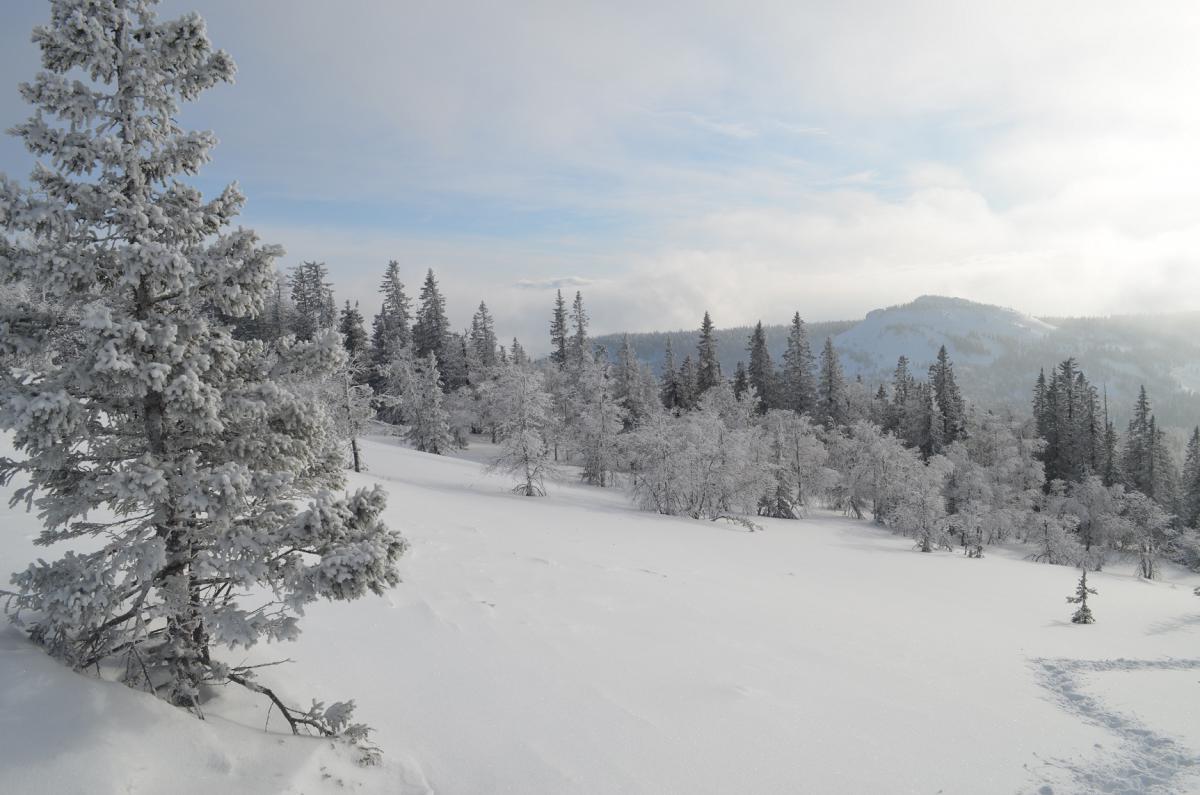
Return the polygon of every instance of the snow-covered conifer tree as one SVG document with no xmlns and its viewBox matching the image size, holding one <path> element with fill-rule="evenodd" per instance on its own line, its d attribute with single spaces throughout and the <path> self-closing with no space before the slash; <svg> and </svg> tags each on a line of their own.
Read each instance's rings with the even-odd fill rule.
<svg viewBox="0 0 1200 795">
<path fill-rule="evenodd" d="M 678 410 L 681 406 L 679 375 L 676 369 L 675 359 L 671 340 L 668 335 L 666 344 L 659 393 L 660 401 L 665 409 L 672 412 Z"/>
<path fill-rule="evenodd" d="M 952 364 L 944 344 L 939 349 L 935 364 L 930 367 L 929 379 L 932 386 L 937 409 L 941 422 L 941 438 L 943 443 L 947 445 L 962 438 L 965 432 L 965 405 L 956 381 Z"/>
<path fill-rule="evenodd" d="M 744 362 L 738 361 L 735 368 L 735 372 L 731 384 L 735 397 L 740 398 L 750 389 L 750 380 Z"/>
<path fill-rule="evenodd" d="M 367 370 L 368 340 L 362 315 L 356 302 L 352 306 L 348 299 L 339 317 L 338 328 L 342 336 L 343 344 L 351 361 L 356 363 L 357 369 L 362 373 L 358 377 L 360 381 L 366 380 Z"/>
<path fill-rule="evenodd" d="M 570 318 L 573 329 L 568 344 L 568 363 L 578 369 L 586 362 L 592 360 L 592 353 L 587 334 L 589 317 L 584 307 L 581 292 L 577 291 L 570 312 Z"/>
<path fill-rule="evenodd" d="M 717 343 L 714 324 L 707 310 L 703 317 L 698 343 L 698 356 L 696 366 L 696 400 L 709 389 L 716 385 L 721 379 L 721 370 L 718 358 Z"/>
<path fill-rule="evenodd" d="M 232 185 L 208 203 L 178 177 L 197 173 L 215 142 L 212 134 L 182 131 L 176 124 L 180 102 L 234 76 L 233 61 L 209 46 L 203 22 L 196 14 L 160 23 L 151 0 L 59 0 L 51 4 L 51 21 L 34 32 L 45 70 L 20 90 L 37 112 L 14 130 L 38 159 L 30 191 L 0 177 L 0 279 L 40 285 L 60 309 L 58 323 L 77 329 L 71 356 L 44 361 L 36 370 L 0 371 L 0 427 L 11 431 L 21 459 L 0 461 L 0 480 L 28 478 L 15 497 L 37 507 L 46 525 L 38 543 L 100 538 L 49 562 L 39 561 L 15 577 L 14 619 L 53 654 L 79 669 L 122 660 L 128 683 L 197 709 L 207 683 L 237 682 L 274 699 L 292 727 L 333 734 L 345 726 L 346 704 L 321 712 L 290 709 L 252 678 L 252 670 L 218 661 L 215 649 L 297 637 L 300 607 L 319 598 L 350 599 L 393 586 L 405 542 L 379 521 L 386 497 L 379 488 L 340 498 L 341 460 L 336 437 L 299 388 L 318 373 L 333 373 L 345 357 L 336 333 L 315 333 L 311 342 L 236 341 L 224 319 L 251 316 L 262 310 L 280 251 L 245 229 L 228 229 L 244 200 Z M 24 308 L 9 307 L 2 344 L 9 351 L 53 343 L 49 328 L 17 322 Z M 312 497 L 310 508 L 297 510 L 296 501 Z"/>
<path fill-rule="evenodd" d="M 1200 427 L 1194 427 L 1186 446 L 1184 462 L 1180 480 L 1180 520 L 1185 527 L 1194 528 L 1200 527 Z"/>
<path fill-rule="evenodd" d="M 432 268 L 427 271 L 420 295 L 420 302 L 416 315 L 416 319 L 411 332 L 415 359 L 423 361 L 430 352 L 438 358 L 439 366 L 444 366 L 448 348 L 450 344 L 450 326 L 446 315 L 445 300 L 441 293 Z"/>
<path fill-rule="evenodd" d="M 815 413 L 817 396 L 815 362 L 804 323 L 798 311 L 793 316 L 783 360 L 783 370 L 781 376 L 782 407 L 791 409 L 800 414 L 807 413 L 811 415 Z"/>
<path fill-rule="evenodd" d="M 768 409 L 778 404 L 775 398 L 776 390 L 776 377 L 775 368 L 767 347 L 767 339 L 760 320 L 753 330 L 748 342 L 749 363 L 747 370 L 748 383 L 756 390 L 758 400 L 757 411 L 764 415 Z"/>
<path fill-rule="evenodd" d="M 436 354 L 443 388 L 448 394 L 472 383 L 472 376 L 482 379 L 482 368 L 478 360 L 473 361 L 472 350 L 467 338 L 467 334 L 452 331 L 445 339 L 445 344 L 440 355 Z"/>
<path fill-rule="evenodd" d="M 449 426 L 449 416 L 444 404 L 436 355 L 431 350 L 416 365 L 413 377 L 408 380 L 403 400 L 405 417 L 409 426 L 406 434 L 409 441 L 418 451 L 439 454 L 447 453 L 454 444 Z"/>
<path fill-rule="evenodd" d="M 826 428 L 833 428 L 846 424 L 847 418 L 844 377 L 838 356 L 831 339 L 827 337 L 820 359 L 820 373 L 818 381 L 818 391 L 816 417 Z"/>
<path fill-rule="evenodd" d="M 636 424 L 638 415 L 644 413 L 643 408 L 638 402 L 640 397 L 638 390 L 638 363 L 628 333 L 622 335 L 621 344 L 617 354 L 617 360 L 613 369 L 614 391 L 616 398 L 626 412 L 625 421 L 626 430 Z"/>
<path fill-rule="evenodd" d="M 399 274 L 399 265 L 394 259 L 388 263 L 380 288 L 383 300 L 380 312 L 374 317 L 371 336 L 371 361 L 372 369 L 371 382 L 376 391 L 381 391 L 385 378 L 384 373 L 398 350 L 411 345 L 410 312 L 410 302 Z"/>
<path fill-rule="evenodd" d="M 695 408 L 699 399 L 699 391 L 696 367 L 690 355 L 686 355 L 678 371 L 677 382 L 678 406 L 680 410 L 691 410 Z"/>
<path fill-rule="evenodd" d="M 290 277 L 291 291 L 293 333 L 302 341 L 312 340 L 319 331 L 333 327 L 336 321 L 336 307 L 331 284 L 326 280 L 328 272 L 324 262 L 307 261 L 302 263 L 293 270 Z"/>
<path fill-rule="evenodd" d="M 468 337 L 468 341 L 476 359 L 483 368 L 491 368 L 496 364 L 497 348 L 497 338 L 495 332 L 495 324 L 485 302 L 481 301 L 478 309 L 473 317 L 470 331 Z"/>
<path fill-rule="evenodd" d="M 1095 622 L 1095 618 L 1088 605 L 1088 595 L 1098 595 L 1098 592 L 1087 585 L 1087 567 L 1081 567 L 1081 575 L 1074 596 L 1067 597 L 1066 601 L 1070 604 L 1079 604 L 1078 608 L 1071 618 L 1072 623 L 1081 624 L 1091 624 Z"/>
<path fill-rule="evenodd" d="M 909 369 L 907 356 L 901 355 L 893 372 L 892 388 L 891 392 L 892 400 L 889 409 L 885 414 L 884 430 L 905 438 L 910 446 L 916 446 L 907 437 L 909 425 L 908 412 L 916 405 L 912 398 L 912 393 L 916 390 L 917 384 Z"/>
<path fill-rule="evenodd" d="M 395 260 L 389 260 L 379 290 L 383 298 L 381 309 L 373 324 L 373 331 L 377 337 L 373 341 L 376 347 L 382 350 L 411 344 L 411 303 L 399 274 L 399 263 Z"/>
<path fill-rule="evenodd" d="M 552 470 L 551 456 L 546 437 L 552 406 L 551 396 L 544 390 L 543 375 L 526 367 L 514 364 L 504 369 L 494 384 L 488 386 L 501 438 L 502 454 L 491 463 L 491 470 L 501 470 L 518 475 L 521 481 L 512 489 L 516 493 L 529 496 L 545 495 L 544 479 Z"/>
<path fill-rule="evenodd" d="M 516 337 L 513 337 L 510 352 L 510 360 L 514 365 L 522 366 L 530 363 L 529 358 L 524 348 Z"/>
<path fill-rule="evenodd" d="M 568 358 L 568 337 L 567 314 L 566 305 L 560 288 L 556 293 L 556 298 L 550 327 L 551 349 L 550 358 L 560 369 L 566 367 Z"/>
</svg>

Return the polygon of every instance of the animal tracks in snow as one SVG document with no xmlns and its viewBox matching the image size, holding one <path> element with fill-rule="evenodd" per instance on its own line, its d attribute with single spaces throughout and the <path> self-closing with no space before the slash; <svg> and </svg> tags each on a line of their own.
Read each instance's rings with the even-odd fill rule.
<svg viewBox="0 0 1200 795">
<path fill-rule="evenodd" d="M 1130 659 L 1080 660 L 1060 658 L 1036 658 L 1030 661 L 1035 668 L 1039 683 L 1056 703 L 1080 719 L 1109 731 L 1117 736 L 1117 745 L 1092 759 L 1082 760 L 1049 759 L 1047 764 L 1069 772 L 1078 791 L 1132 795 L 1179 793 L 1189 791 L 1200 769 L 1200 753 L 1168 735 L 1155 730 L 1131 714 L 1117 710 L 1106 704 L 1103 698 L 1089 693 L 1086 685 L 1087 675 L 1096 673 L 1200 670 L 1200 659 L 1134 660 Z M 1048 793 L 1055 791 L 1044 785 L 1035 792 Z"/>
</svg>

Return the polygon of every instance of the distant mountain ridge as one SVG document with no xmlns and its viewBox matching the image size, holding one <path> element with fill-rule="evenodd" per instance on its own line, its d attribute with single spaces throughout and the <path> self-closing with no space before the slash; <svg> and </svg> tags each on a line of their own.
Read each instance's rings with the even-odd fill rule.
<svg viewBox="0 0 1200 795">
<path fill-rule="evenodd" d="M 853 364 L 847 369 L 866 375 L 890 371 L 902 354 L 918 365 L 932 363 L 940 346 L 945 345 L 957 363 L 991 364 L 1015 346 L 1035 344 L 1054 331 L 1055 327 L 1043 321 L 1007 308 L 975 303 L 964 299 L 925 295 L 910 303 L 872 311 L 864 319 L 835 337 L 834 343 Z"/>
<path fill-rule="evenodd" d="M 1015 310 L 952 297 L 924 295 L 908 303 L 870 311 L 863 320 L 806 323 L 815 355 L 828 335 L 832 338 L 848 376 L 860 377 L 872 387 L 889 381 L 899 355 L 907 356 L 915 373 L 931 365 L 940 346 L 945 345 L 955 365 L 964 393 L 978 404 L 991 407 L 1026 407 L 1039 369 L 1050 369 L 1069 356 L 1075 357 L 1094 385 L 1107 390 L 1111 414 L 1123 424 L 1141 384 L 1146 386 L 1158 417 L 1164 425 L 1189 428 L 1200 423 L 1200 312 L 1155 316 L 1118 316 L 1095 318 L 1036 318 Z M 688 353 L 695 357 L 696 331 L 678 331 L 629 334 L 637 356 L 660 372 L 667 337 L 671 339 L 678 362 Z M 745 361 L 750 326 L 717 330 L 721 367 L 730 376 L 739 361 Z M 782 357 L 788 332 L 786 324 L 765 326 L 769 350 L 777 365 Z M 621 334 L 608 334 L 595 339 L 614 357 L 621 343 Z"/>
</svg>

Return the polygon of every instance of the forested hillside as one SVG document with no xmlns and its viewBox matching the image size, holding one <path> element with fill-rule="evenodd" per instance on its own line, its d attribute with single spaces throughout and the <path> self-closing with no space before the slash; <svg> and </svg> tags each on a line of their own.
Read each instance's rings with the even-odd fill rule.
<svg viewBox="0 0 1200 795">
<path fill-rule="evenodd" d="M 861 320 L 810 323 L 807 328 L 814 341 L 832 335 L 848 376 L 860 377 L 872 387 L 889 380 L 899 356 L 905 355 L 913 366 L 923 369 L 933 363 L 940 346 L 945 345 L 957 366 L 965 396 L 980 404 L 1009 408 L 1028 405 L 1030 386 L 1040 370 L 1072 356 L 1102 391 L 1107 391 L 1114 418 L 1123 424 L 1142 384 L 1156 396 L 1156 412 L 1165 426 L 1189 429 L 1200 415 L 1200 312 L 1159 315 L 1036 319 L 1012 310 L 954 298 L 923 296 L 908 304 L 873 311 Z M 695 346 L 695 331 L 632 333 L 629 340 L 638 357 L 660 372 L 667 338 L 678 352 Z M 747 361 L 751 327 L 717 328 L 719 358 L 723 371 L 732 376 L 738 361 Z M 786 345 L 787 325 L 764 323 L 768 352 L 778 361 Z M 621 345 L 620 333 L 596 337 L 612 357 Z"/>
</svg>

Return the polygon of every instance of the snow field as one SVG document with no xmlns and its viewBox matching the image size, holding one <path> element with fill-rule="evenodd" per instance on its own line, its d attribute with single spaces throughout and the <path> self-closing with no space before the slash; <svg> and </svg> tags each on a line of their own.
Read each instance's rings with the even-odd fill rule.
<svg viewBox="0 0 1200 795">
<path fill-rule="evenodd" d="M 230 693 L 213 702 L 208 723 L 114 685 L 90 681 L 50 664 L 10 631 L 0 649 L 4 672 L 3 714 L 44 715 L 74 727 L 0 752 L 0 778 L 28 784 L 27 792 L 71 792 L 69 787 L 41 788 L 41 754 L 90 770 L 107 751 L 124 762 L 90 777 L 88 792 L 158 791 L 159 779 L 121 778 L 129 768 L 159 766 L 170 749 L 192 749 L 180 776 L 199 791 L 247 792 L 632 793 L 839 793 L 1186 792 L 1200 789 L 1192 761 L 1200 758 L 1199 675 L 1200 603 L 1190 592 L 1200 579 L 1171 570 L 1162 582 L 1139 581 L 1120 565 L 1094 576 L 1096 625 L 1069 624 L 1072 569 L 1028 563 L 1018 553 L 988 548 L 985 559 L 913 551 L 912 542 L 862 522 L 822 513 L 804 521 L 762 520 L 765 532 L 637 512 L 620 492 L 552 481 L 545 499 L 509 495 L 510 479 L 481 471 L 490 446 L 475 445 L 469 460 L 416 453 L 388 438 L 364 442 L 368 473 L 351 477 L 352 487 L 381 482 L 390 493 L 387 520 L 413 543 L 401 566 L 405 582 L 385 597 L 310 607 L 299 643 L 253 649 L 251 662 L 289 657 L 296 662 L 261 674 L 294 700 L 354 698 L 388 760 L 382 769 L 362 770 L 329 744 L 261 733 L 266 706 Z M 37 555 L 24 538 L 36 531 L 34 518 L 12 511 L 1 514 L 0 568 L 16 569 Z M 132 710 L 136 730 L 109 726 Z M 89 711 L 97 698 L 112 705 Z"/>
</svg>

